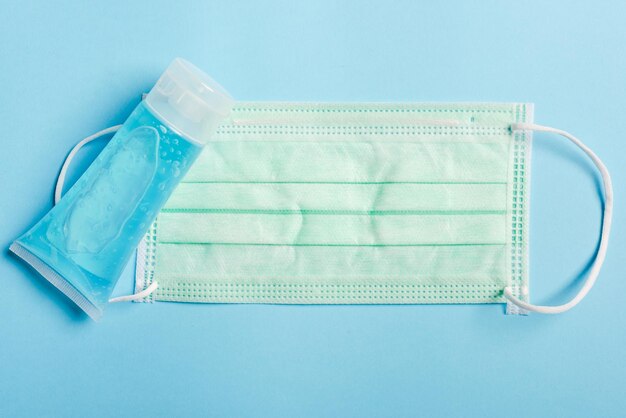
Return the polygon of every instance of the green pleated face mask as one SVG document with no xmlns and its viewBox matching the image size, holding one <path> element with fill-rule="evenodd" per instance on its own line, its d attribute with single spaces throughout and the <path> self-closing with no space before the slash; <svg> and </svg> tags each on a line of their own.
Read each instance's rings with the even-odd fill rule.
<svg viewBox="0 0 626 418">
<path fill-rule="evenodd" d="M 508 303 L 508 313 L 525 313 L 526 309 L 553 312 L 569 309 L 577 300 L 558 307 L 537 307 L 528 303 L 528 231 L 531 130 L 551 130 L 532 123 L 532 106 L 527 104 L 345 104 L 244 103 L 237 105 L 229 122 L 224 124 L 162 210 L 137 252 L 137 291 L 158 288 L 144 300 L 191 302 L 304 304 L 419 304 Z M 606 172 L 607 205 L 609 201 L 610 181 Z M 596 265 L 598 270 L 604 256 L 601 249 Z M 600 245 L 605 249 L 608 229 Z"/>
</svg>

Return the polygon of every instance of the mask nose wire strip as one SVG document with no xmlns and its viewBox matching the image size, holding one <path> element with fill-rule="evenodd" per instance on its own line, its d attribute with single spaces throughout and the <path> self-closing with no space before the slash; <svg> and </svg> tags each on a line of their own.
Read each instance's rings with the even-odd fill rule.
<svg viewBox="0 0 626 418">
<path fill-rule="evenodd" d="M 74 146 L 66 158 L 63 164 L 57 179 L 54 196 L 54 203 L 55 205 L 61 200 L 66 174 L 72 160 L 81 148 L 87 144 L 105 135 L 117 132 L 123 125 L 116 125 L 100 131 L 83 139 Z M 109 303 L 124 302 L 142 299 L 150 295 L 156 290 L 158 286 L 157 282 L 153 282 L 152 284 L 142 291 L 131 295 L 122 296 L 109 299 Z"/>
<path fill-rule="evenodd" d="M 577 138 L 565 131 L 536 124 L 522 123 L 511 124 L 511 131 L 522 131 L 526 130 L 553 133 L 563 136 L 580 148 L 593 162 L 602 176 L 604 192 L 604 207 L 600 241 L 599 247 L 594 261 L 585 281 L 582 287 L 576 295 L 568 302 L 564 304 L 556 306 L 544 306 L 531 304 L 523 301 L 512 295 L 510 287 L 504 288 L 504 295 L 508 300 L 511 303 L 529 311 L 547 314 L 555 314 L 565 312 L 577 305 L 588 293 L 595 283 L 605 259 L 612 222 L 613 202 L 613 193 L 612 184 L 609 172 L 603 163 L 596 154 L 581 141 Z"/>
</svg>

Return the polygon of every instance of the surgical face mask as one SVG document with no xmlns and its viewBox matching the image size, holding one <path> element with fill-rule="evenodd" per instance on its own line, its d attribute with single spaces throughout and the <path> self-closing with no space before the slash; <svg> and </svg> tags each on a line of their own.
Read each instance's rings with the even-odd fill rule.
<svg viewBox="0 0 626 418">
<path fill-rule="evenodd" d="M 136 287 L 142 297 L 156 288 L 144 301 L 299 304 L 434 304 L 507 303 L 507 312 L 517 314 L 532 311 L 555 313 L 569 309 L 584 297 L 596 279 L 606 251 L 612 211 L 612 190 L 607 169 L 580 141 L 565 132 L 532 124 L 532 106 L 528 104 L 345 104 L 241 103 L 235 107 L 230 121 L 222 126 L 163 208 L 138 249 Z M 558 307 L 536 306 L 529 303 L 528 256 L 529 202 L 531 135 L 532 130 L 551 131 L 566 137 L 584 150 L 598 167 L 604 179 L 606 203 L 600 248 L 586 283 L 574 300 Z"/>
</svg>

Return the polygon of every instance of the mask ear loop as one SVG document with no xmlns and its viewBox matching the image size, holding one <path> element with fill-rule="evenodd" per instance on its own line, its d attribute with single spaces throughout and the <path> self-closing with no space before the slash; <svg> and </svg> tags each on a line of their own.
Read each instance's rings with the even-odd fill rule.
<svg viewBox="0 0 626 418">
<path fill-rule="evenodd" d="M 54 196 L 54 205 L 58 204 L 62 196 L 62 192 L 64 185 L 66 173 L 72 160 L 81 148 L 87 144 L 105 135 L 117 132 L 123 125 L 116 125 L 100 131 L 83 139 L 75 145 L 67 156 L 63 164 L 57 179 Z"/>
<path fill-rule="evenodd" d="M 540 125 L 527 123 L 517 123 L 511 125 L 511 131 L 527 130 L 554 133 L 565 137 L 577 146 L 590 158 L 601 174 L 603 182 L 604 194 L 604 207 L 600 241 L 599 247 L 595 258 L 590 270 L 584 283 L 578 294 L 568 302 L 564 304 L 556 306 L 544 306 L 531 304 L 523 301 L 512 295 L 511 288 L 507 286 L 504 290 L 504 295 L 510 303 L 529 311 L 547 314 L 555 314 L 565 312 L 577 305 L 588 293 L 595 283 L 605 259 L 612 222 L 613 202 L 613 193 L 612 184 L 609 172 L 603 163 L 596 154 L 581 141 L 572 135 L 565 131 Z"/>
<path fill-rule="evenodd" d="M 66 174 L 72 160 L 81 148 L 87 144 L 108 134 L 117 132 L 123 125 L 116 125 L 100 131 L 83 139 L 74 146 L 66 158 L 63 164 L 57 179 L 54 196 L 54 204 L 56 205 L 61 200 Z M 122 296 L 109 299 L 109 303 L 125 302 L 143 299 L 153 293 L 158 287 L 157 281 L 152 283 L 152 284 L 142 291 L 131 295 Z"/>
</svg>

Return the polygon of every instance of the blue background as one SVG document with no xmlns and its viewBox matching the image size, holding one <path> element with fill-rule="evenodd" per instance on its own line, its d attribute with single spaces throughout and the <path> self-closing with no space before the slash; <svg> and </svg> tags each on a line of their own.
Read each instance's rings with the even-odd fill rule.
<svg viewBox="0 0 626 418">
<path fill-rule="evenodd" d="M 98 130 L 122 122 L 174 56 L 183 56 L 200 66 L 242 100 L 344 101 L 534 101 L 537 122 L 563 128 L 581 137 L 602 157 L 613 175 L 616 197 L 614 229 L 607 261 L 596 287 L 576 309 L 559 316 L 507 317 L 501 305 L 465 306 L 253 306 L 156 303 L 111 305 L 100 323 L 93 323 L 69 304 L 43 280 L 3 249 L 0 262 L 0 416 L 314 416 L 607 416 L 623 415 L 626 408 L 626 282 L 623 190 L 626 184 L 626 53 L 626 3 L 565 1 L 480 2 L 194 1 L 16 2 L 0 0 L 0 214 L 0 247 L 4 249 L 51 208 L 54 182 L 64 156 L 76 141 Z M 601 213 L 597 175 L 582 154 L 557 136 L 536 134 L 533 153 L 531 231 L 532 301 L 539 303 L 560 303 L 573 295 L 597 245 Z M 103 146 L 93 143 L 77 160 L 69 180 L 75 180 Z M 129 267 L 115 293 L 131 292 L 133 276 Z"/>
</svg>

